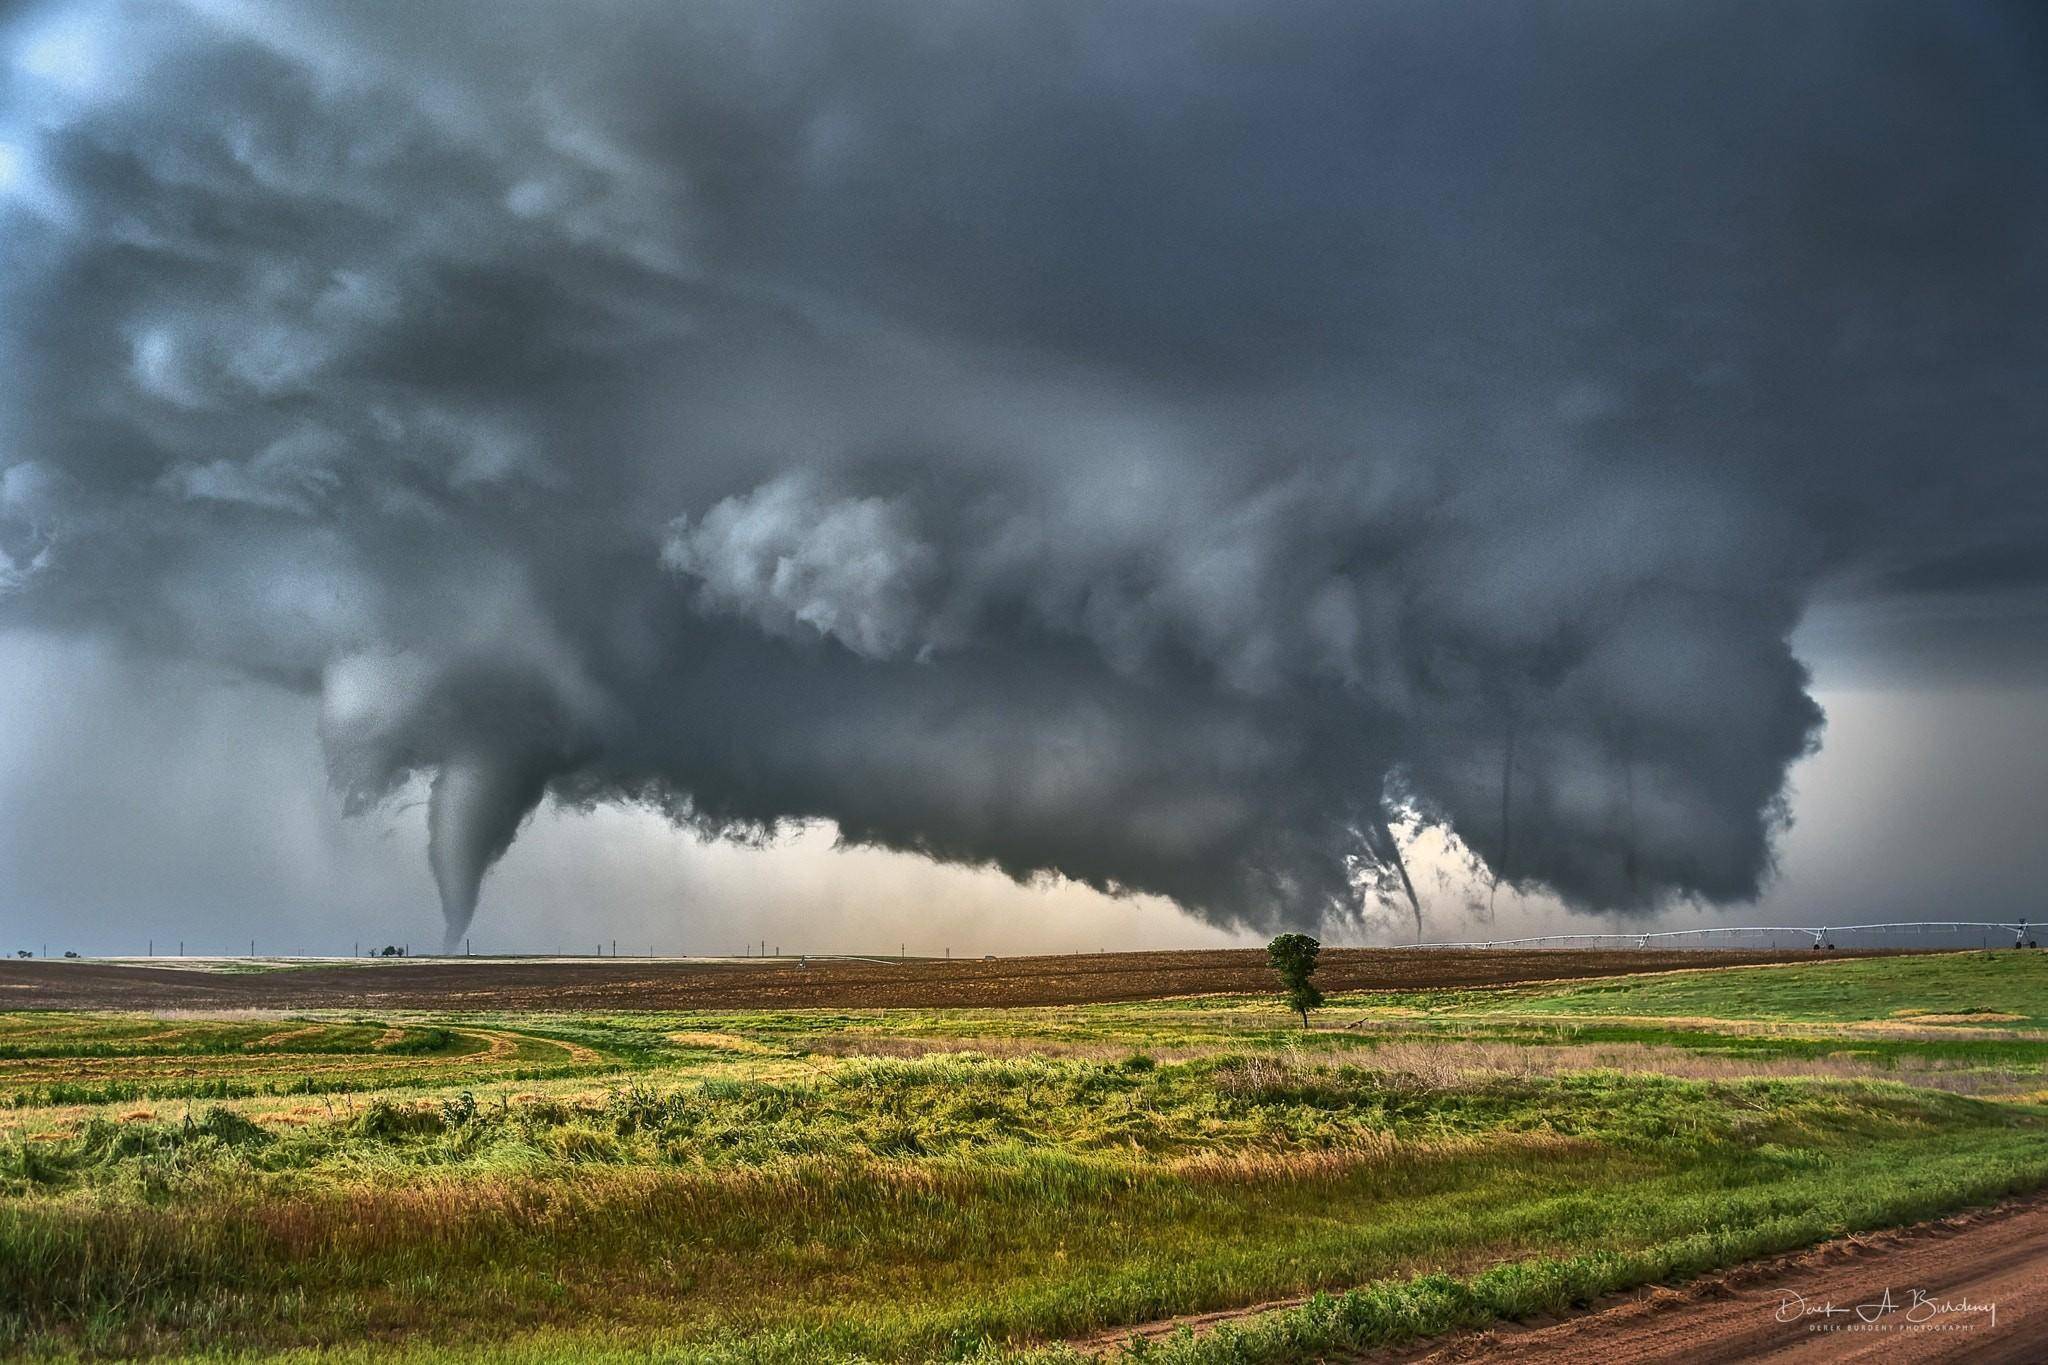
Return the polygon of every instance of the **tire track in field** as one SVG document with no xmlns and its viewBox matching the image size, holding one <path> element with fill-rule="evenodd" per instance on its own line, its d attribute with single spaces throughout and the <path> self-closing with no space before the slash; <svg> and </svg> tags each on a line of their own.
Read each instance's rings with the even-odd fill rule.
<svg viewBox="0 0 2048 1365">
<path fill-rule="evenodd" d="M 457 1052 L 389 1055 L 379 1053 L 421 1029 L 436 1025 L 389 1026 L 361 1051 L 350 1053 L 270 1051 L 250 1052 L 135 1054 L 96 1057 L 54 1056 L 0 1060 L 0 1088 L 37 1086 L 61 1082 L 90 1084 L 116 1078 L 145 1084 L 217 1078 L 255 1080 L 267 1076 L 296 1074 L 324 1078 L 365 1078 L 381 1073 L 455 1072 L 474 1067 L 484 1074 L 510 1068 L 528 1043 L 555 1055 L 526 1058 L 531 1065 L 604 1066 L 610 1059 L 588 1045 L 509 1030 L 468 1026 L 444 1028 L 445 1033 L 477 1046 Z M 341 1026 L 321 1024 L 283 1031 L 255 1043 L 279 1041 Z M 160 1033 L 121 1041 L 125 1046 L 165 1036 Z M 174 1032 L 190 1034 L 189 1026 Z"/>
<path fill-rule="evenodd" d="M 1901 1229 L 1851 1236 L 1693 1281 L 1682 1288 L 1649 1287 L 1615 1304 L 1537 1327 L 1504 1326 L 1401 1353 L 1355 1357 L 1358 1362 L 1411 1365 L 1509 1361 L 1554 1365 L 1599 1365 L 1622 1360 L 1650 1365 L 1733 1365 L 1760 1360 L 1785 1365 L 1855 1362 L 1889 1365 L 2031 1365 L 2048 1359 L 2048 1196 L 2038 1196 Z"/>
<path fill-rule="evenodd" d="M 2039 1194 L 1906 1227 L 1856 1234 L 1694 1279 L 1681 1287 L 1649 1285 L 1558 1321 L 1500 1325 L 1388 1350 L 1317 1357 L 1357 1365 L 1524 1365 L 1747 1365 L 1820 1365 L 1843 1361 L 1885 1365 L 2034 1365 L 2048 1359 L 2048 1194 Z M 1120 1327 L 1068 1343 L 1086 1356 L 1113 1357 L 1133 1339 L 1156 1344 L 1184 1329 L 1200 1335 L 1307 1303 L 1304 1296 Z"/>
</svg>

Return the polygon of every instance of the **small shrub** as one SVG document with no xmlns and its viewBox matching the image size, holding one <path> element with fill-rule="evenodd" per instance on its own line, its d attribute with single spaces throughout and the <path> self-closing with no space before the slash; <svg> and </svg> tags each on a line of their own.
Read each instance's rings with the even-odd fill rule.
<svg viewBox="0 0 2048 1365">
<path fill-rule="evenodd" d="M 570 1124 L 556 1129 L 551 1136 L 551 1145 L 557 1155 L 569 1161 L 583 1163 L 611 1163 L 621 1159 L 622 1153 L 618 1140 L 612 1135 L 583 1124 Z"/>
<path fill-rule="evenodd" d="M 260 1149 L 275 1141 L 275 1135 L 237 1111 L 217 1105 L 208 1109 L 196 1125 L 187 1118 L 186 1127 L 188 1133 L 210 1137 L 233 1149 Z"/>
<path fill-rule="evenodd" d="M 376 1100 L 353 1123 L 355 1135 L 374 1141 L 391 1141 L 410 1136 L 429 1135 L 442 1132 L 445 1127 L 441 1114 L 434 1110 Z"/>
<path fill-rule="evenodd" d="M 574 1115 L 569 1106 L 559 1101 L 548 1099 L 539 1099 L 527 1103 L 518 1112 L 519 1121 L 531 1130 L 557 1127 L 568 1123 Z"/>
<path fill-rule="evenodd" d="M 604 1111 L 613 1121 L 620 1137 L 638 1131 L 660 1132 L 687 1117 L 687 1100 L 681 1092 L 663 1092 L 651 1085 L 635 1082 L 629 1086 L 610 1092 L 605 1099 Z"/>
</svg>

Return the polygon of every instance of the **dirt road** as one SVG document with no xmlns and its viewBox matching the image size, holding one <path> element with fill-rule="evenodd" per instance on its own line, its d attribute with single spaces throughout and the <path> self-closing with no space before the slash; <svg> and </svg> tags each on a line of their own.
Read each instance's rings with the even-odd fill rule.
<svg viewBox="0 0 2048 1365">
<path fill-rule="evenodd" d="M 1733 1365 L 1737 1362 L 1807 1365 L 1879 1361 L 1892 1365 L 2037 1365 L 2048 1360 L 2048 1195 L 1893 1232 L 1867 1234 L 1747 1266 L 1676 1289 L 1652 1288 L 1615 1304 L 1548 1325 L 1502 1328 L 1439 1341 L 1425 1348 L 1359 1358 L 1374 1365 L 1445 1365 L 1512 1361 L 1519 1365 Z"/>
<path fill-rule="evenodd" d="M 724 962 L 631 959 L 415 959 L 231 972 L 84 961 L 0 960 L 0 1009 L 345 1008 L 468 1009 L 695 1009 L 1058 1005 L 1233 992 L 1271 992 L 1274 980 L 1263 949 L 1065 955 L 978 960 L 840 961 L 774 959 Z M 1323 955 L 1316 980 L 1325 991 L 1481 986 L 1671 970 L 1814 960 L 1809 951 L 1685 950 L 1427 950 L 1330 949 Z"/>
</svg>

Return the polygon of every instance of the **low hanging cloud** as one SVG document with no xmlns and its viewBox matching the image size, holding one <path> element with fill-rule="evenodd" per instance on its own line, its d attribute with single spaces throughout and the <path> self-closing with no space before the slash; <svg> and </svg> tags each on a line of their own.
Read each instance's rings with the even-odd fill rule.
<svg viewBox="0 0 2048 1365">
<path fill-rule="evenodd" d="M 879 659 L 900 655 L 911 645 L 929 648 L 919 599 L 934 588 L 938 567 L 932 547 L 919 540 L 901 505 L 880 497 L 828 499 L 803 478 L 786 476 L 749 493 L 720 501 L 693 528 L 686 518 L 676 521 L 661 553 L 664 566 L 696 582 L 699 609 L 749 619 L 765 632 L 787 638 L 830 638 L 862 657 Z"/>
<path fill-rule="evenodd" d="M 1818 741 L 1822 720 L 1787 638 L 1817 592 L 1940 594 L 1998 613 L 2042 586 L 2043 114 L 2020 51 L 2043 37 L 2028 11 L 1869 4 L 1783 25 L 1700 7 L 1349 5 L 742 3 L 324 5 L 76 2 L 27 7 L 7 22 L 0 88 L 0 621 L 118 638 L 318 696 L 330 774 L 354 810 L 426 780 L 432 866 L 452 943 L 468 925 L 487 872 L 540 801 L 647 803 L 701 835 L 763 840 L 795 821 L 832 820 L 847 841 L 1171 898 L 1214 923 L 1263 928 L 1423 916 L 1400 853 L 1417 823 L 1448 830 L 1483 888 L 1501 882 L 1601 911 L 1752 898 L 1769 873 L 1789 765 Z"/>
</svg>

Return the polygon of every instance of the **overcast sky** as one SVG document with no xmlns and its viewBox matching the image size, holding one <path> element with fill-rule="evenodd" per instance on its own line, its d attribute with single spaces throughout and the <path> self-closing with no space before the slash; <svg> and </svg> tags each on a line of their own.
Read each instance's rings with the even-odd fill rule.
<svg viewBox="0 0 2048 1365">
<path fill-rule="evenodd" d="M 978 952 L 1247 941 L 1290 925 L 1351 942 L 1582 926 L 2038 915 L 2048 794 L 2048 18 L 2028 4 L 904 3 L 149 2 L 0 5 L 0 924 L 30 946 L 342 949 L 360 940 L 536 949 L 922 948 Z"/>
</svg>

